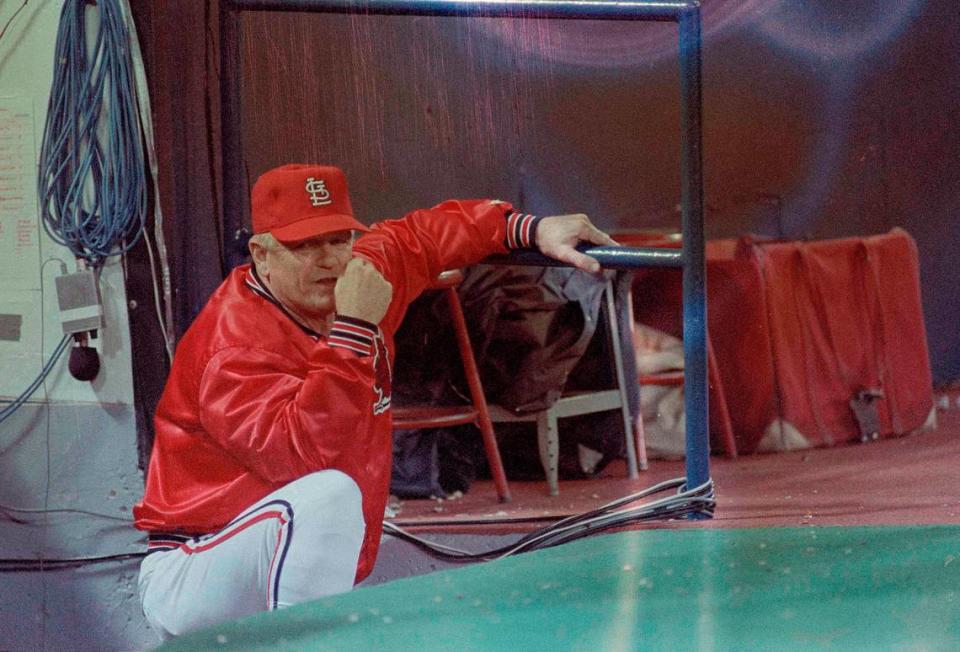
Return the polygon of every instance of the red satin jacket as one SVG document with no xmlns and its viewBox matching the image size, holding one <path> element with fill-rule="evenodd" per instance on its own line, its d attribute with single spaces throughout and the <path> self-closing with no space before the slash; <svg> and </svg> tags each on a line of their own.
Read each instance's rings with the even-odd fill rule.
<svg viewBox="0 0 960 652">
<path fill-rule="evenodd" d="M 371 261 L 393 286 L 393 300 L 379 328 L 357 320 L 338 317 L 326 339 L 295 322 L 260 283 L 249 264 L 236 268 L 215 292 L 178 344 L 175 359 L 155 416 L 155 437 L 143 501 L 134 507 L 135 527 L 154 533 L 203 534 L 219 530 L 250 505 L 284 485 L 310 472 L 337 468 L 352 477 L 361 488 L 366 531 L 355 580 L 360 581 L 371 573 L 379 546 L 385 505 L 388 497 L 392 449 L 389 372 L 393 357 L 393 338 L 408 305 L 442 270 L 463 267 L 511 247 L 527 246 L 533 239 L 534 217 L 514 213 L 508 204 L 484 200 L 451 201 L 378 224 L 355 243 L 354 253 Z"/>
</svg>

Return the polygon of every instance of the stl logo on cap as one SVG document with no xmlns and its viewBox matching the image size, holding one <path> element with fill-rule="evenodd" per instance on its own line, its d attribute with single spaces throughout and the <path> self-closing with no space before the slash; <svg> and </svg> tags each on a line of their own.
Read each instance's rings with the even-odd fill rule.
<svg viewBox="0 0 960 652">
<path fill-rule="evenodd" d="M 305 189 L 310 198 L 311 205 L 317 207 L 331 204 L 333 200 L 330 193 L 326 188 L 325 180 L 317 179 L 313 177 L 306 178 Z"/>
<path fill-rule="evenodd" d="M 342 170 L 335 166 L 311 164 L 288 164 L 267 171 L 258 178 L 251 191 L 251 219 L 254 233 L 270 233 L 280 242 L 295 242 L 338 231 L 356 231 L 365 232 L 370 230 L 354 217 L 345 176 Z"/>
</svg>

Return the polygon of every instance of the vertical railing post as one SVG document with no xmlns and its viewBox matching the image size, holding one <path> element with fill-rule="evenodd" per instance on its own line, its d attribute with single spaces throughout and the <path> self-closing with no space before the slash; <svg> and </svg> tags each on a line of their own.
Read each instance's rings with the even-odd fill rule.
<svg viewBox="0 0 960 652">
<path fill-rule="evenodd" d="M 704 240 L 701 120 L 701 36 L 699 7 L 692 7 L 679 14 L 680 83 L 681 87 L 681 187 L 683 263 L 683 323 L 686 435 L 686 472 L 688 489 L 709 481 L 708 386 L 707 382 L 706 329 L 707 323 L 705 249 Z"/>
</svg>

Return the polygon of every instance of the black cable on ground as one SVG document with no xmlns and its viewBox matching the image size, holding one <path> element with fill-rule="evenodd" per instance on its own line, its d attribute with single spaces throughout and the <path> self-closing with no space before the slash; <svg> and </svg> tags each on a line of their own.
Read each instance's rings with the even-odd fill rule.
<svg viewBox="0 0 960 652">
<path fill-rule="evenodd" d="M 663 482 L 640 492 L 612 501 L 596 509 L 577 515 L 564 518 L 551 525 L 527 534 L 514 543 L 483 552 L 474 553 L 436 543 L 414 535 L 388 521 L 384 521 L 384 531 L 410 543 L 436 557 L 451 562 L 472 562 L 496 559 L 528 551 L 547 548 L 612 529 L 628 526 L 638 522 L 679 518 L 695 514 L 712 515 L 715 505 L 712 479 L 692 490 L 685 489 L 685 478 L 679 478 Z M 631 507 L 623 507 L 649 496 L 674 488 L 680 488 L 676 495 Z"/>
<path fill-rule="evenodd" d="M 56 570 L 76 568 L 94 564 L 123 561 L 143 558 L 147 552 L 136 552 L 93 557 L 62 559 L 0 559 L 0 573 L 13 572 L 22 572 Z"/>
</svg>

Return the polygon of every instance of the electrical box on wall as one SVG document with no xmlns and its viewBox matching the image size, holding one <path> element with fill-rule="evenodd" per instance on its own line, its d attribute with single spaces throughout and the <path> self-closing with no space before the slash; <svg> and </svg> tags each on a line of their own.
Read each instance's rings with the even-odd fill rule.
<svg viewBox="0 0 960 652">
<path fill-rule="evenodd" d="M 55 278 L 58 301 L 64 334 L 71 334 L 98 330 L 103 327 L 103 307 L 96 276 L 91 269 L 79 272 L 61 275 Z"/>
</svg>

